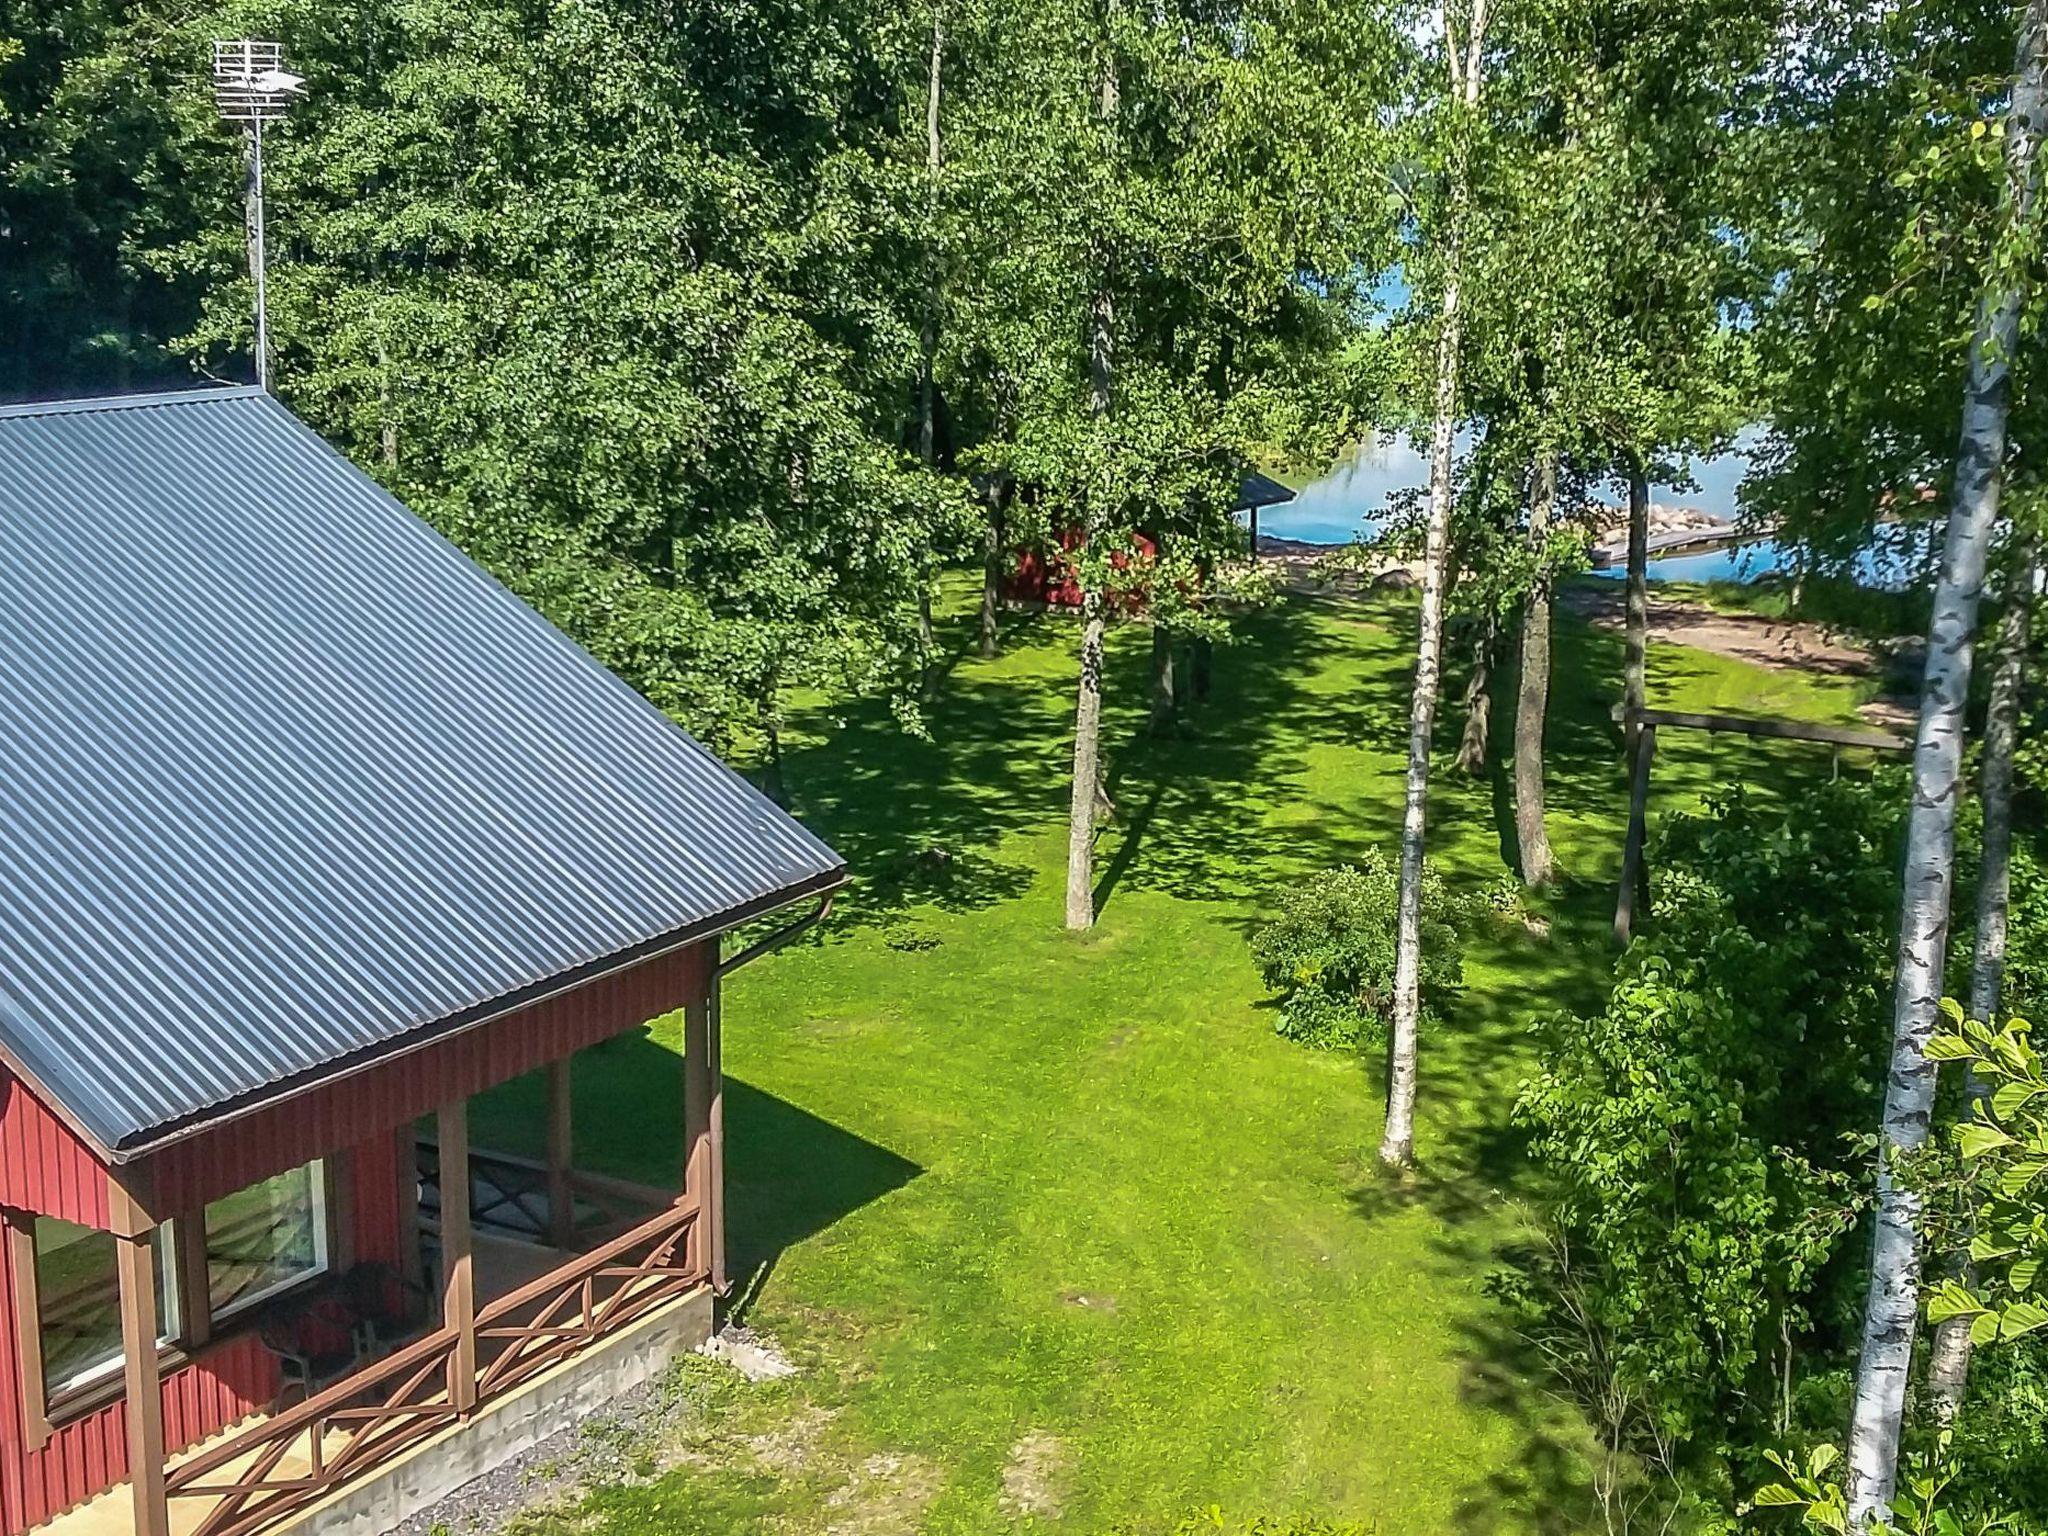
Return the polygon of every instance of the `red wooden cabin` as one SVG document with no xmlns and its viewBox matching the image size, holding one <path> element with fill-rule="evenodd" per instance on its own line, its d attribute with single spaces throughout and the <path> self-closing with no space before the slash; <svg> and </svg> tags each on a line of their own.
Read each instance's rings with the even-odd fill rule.
<svg viewBox="0 0 2048 1536">
<path fill-rule="evenodd" d="M 1070 527 L 1062 531 L 1057 550 L 1045 551 L 1029 547 L 1019 550 L 1013 570 L 1004 583 L 1004 600 L 1020 606 L 1080 609 L 1084 596 L 1070 556 L 1084 543 L 1081 529 Z M 1243 479 L 1233 511 L 1247 515 L 1250 546 L 1256 559 L 1259 509 L 1289 501 L 1296 495 L 1291 489 L 1255 471 Z M 1119 573 L 1153 561 L 1159 550 L 1154 538 L 1139 532 L 1131 537 L 1129 550 L 1118 552 L 1111 560 Z M 1127 598 L 1127 608 L 1143 611 L 1142 596 Z"/>
<path fill-rule="evenodd" d="M 673 1338 L 724 1282 L 719 977 L 761 947 L 721 960 L 721 934 L 798 902 L 820 909 L 845 876 L 838 858 L 257 390 L 213 391 L 1 410 L 0 730 L 11 747 L 0 828 L 0 1273 L 0 1532 L 130 1529 L 138 1536 L 237 1536 L 343 1515 L 404 1457 L 415 1489 L 433 1481 L 420 1458 L 582 1369 L 626 1338 Z M 572 1100 L 576 1056 L 676 1010 L 684 1016 L 675 1108 L 679 1187 L 640 1186 L 578 1170 Z M 525 1073 L 546 1074 L 545 1156 L 527 1160 L 471 1147 L 469 1099 Z"/>
</svg>

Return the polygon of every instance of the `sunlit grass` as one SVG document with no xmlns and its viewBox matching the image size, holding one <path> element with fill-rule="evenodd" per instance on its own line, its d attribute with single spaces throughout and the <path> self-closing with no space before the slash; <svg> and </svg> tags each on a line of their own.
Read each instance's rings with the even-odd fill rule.
<svg viewBox="0 0 2048 1536">
<path fill-rule="evenodd" d="M 1156 1529 L 1201 1506 L 1378 1517 L 1389 1532 L 1574 1530 L 1591 1514 L 1571 1452 L 1578 1430 L 1543 1392 L 1483 1292 L 1498 1249 L 1522 1229 L 1513 1197 L 1527 1176 L 1508 1114 L 1533 1018 L 1597 1002 L 1613 959 L 1606 932 L 1625 790 L 1612 721 L 1619 641 L 1561 618 L 1552 754 L 1553 835 L 1573 885 L 1539 906 L 1551 929 L 1503 917 L 1473 939 L 1465 989 L 1424 1047 L 1419 1174 L 1391 1180 L 1376 1170 L 1381 1061 L 1311 1053 L 1274 1037 L 1244 940 L 1257 915 L 1288 882 L 1391 836 L 1398 822 L 1413 608 L 1396 598 L 1351 605 L 1294 601 L 1258 618 L 1216 660 L 1214 693 L 1172 742 L 1141 737 L 1146 634 L 1114 635 L 1107 727 L 1117 818 L 1101 837 L 1102 921 L 1078 938 L 1060 928 L 1072 633 L 1056 618 L 1022 626 L 998 661 L 958 660 L 936 692 L 929 741 L 906 740 L 874 705 L 811 711 L 792 736 L 786 765 L 797 810 L 847 855 L 860 881 L 826 937 L 742 971 L 726 992 L 731 1236 L 746 1321 L 780 1339 L 808 1369 L 795 1384 L 724 1395 L 667 1456 L 675 1465 L 648 1487 L 592 1495 L 579 1530 L 1006 1529 L 1027 1515 L 1081 1531 Z M 580 1157 L 642 1178 L 675 1176 L 673 1023 L 593 1052 L 578 1067 Z M 1672 649 L 1655 657 L 1658 702 L 1853 720 L 1851 688 Z M 1767 793 L 1829 766 L 1826 750 L 1671 735 L 1659 760 L 1660 807 L 1741 778 Z M 1433 806 L 1432 856 L 1467 884 L 1499 878 L 1512 812 L 1501 780 L 1458 778 L 1445 761 Z M 479 1134 L 518 1142 L 538 1121 L 530 1084 L 485 1108 Z M 1004 1469 L 1029 1463 L 1050 1504 L 1020 1503 Z"/>
</svg>

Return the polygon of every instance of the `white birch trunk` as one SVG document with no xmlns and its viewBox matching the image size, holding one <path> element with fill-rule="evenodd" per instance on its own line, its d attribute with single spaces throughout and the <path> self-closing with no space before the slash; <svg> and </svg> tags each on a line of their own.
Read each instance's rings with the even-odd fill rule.
<svg viewBox="0 0 2048 1536">
<path fill-rule="evenodd" d="M 1896 984 L 1894 1045 L 1882 1121 L 1872 1268 L 1846 1460 L 1851 1523 L 1867 1525 L 1886 1514 L 1893 1491 L 1919 1308 L 1918 1200 L 1895 1174 L 1896 1156 L 1924 1144 L 1929 1132 L 1937 1074 L 1924 1053 L 1941 997 L 1953 878 L 1954 823 L 1961 778 L 1963 731 L 1979 600 L 1999 502 L 2014 354 L 2027 293 L 2021 274 L 1996 274 L 1981 303 L 1965 389 L 1957 471 L 1944 556 L 1935 594 L 1913 767 Z M 2009 231 L 2025 226 L 2034 202 L 2048 32 L 2048 0 L 2030 0 L 2022 25 L 2006 134 L 2008 184 L 2004 214 Z"/>
<path fill-rule="evenodd" d="M 2015 563 L 1999 638 L 1999 653 L 1987 710 L 1980 791 L 1983 825 L 1969 1017 L 1992 1022 L 2000 1009 L 2005 973 L 2009 911 L 2013 765 L 2026 667 L 2033 599 L 2040 569 L 2033 541 L 2028 539 Z M 1972 1351 L 1969 1316 L 1947 1319 L 1936 1328 L 1928 1370 L 1929 1401 L 1939 1423 L 1952 1423 L 1964 1397 Z M 1967 1285 L 1975 1280 L 1966 1250 L 1955 1265 Z M 1973 1073 L 1968 1092 L 1973 1102 L 1983 1095 L 1983 1084 Z"/>
<path fill-rule="evenodd" d="M 1442 634 L 1452 511 L 1452 476 L 1462 342 L 1461 259 L 1467 188 L 1462 158 L 1453 173 L 1445 246 L 1428 503 L 1416 670 L 1413 683 L 1398 897 L 1397 963 L 1390 1042 L 1388 1103 L 1379 1157 L 1383 1164 L 1399 1168 L 1413 1162 L 1420 988 L 1421 903 L 1431 748 L 1441 680 Z M 1462 58 L 1448 8 L 1443 16 L 1452 81 L 1468 114 L 1477 106 L 1482 88 L 1485 0 L 1475 0 L 1469 26 L 1469 52 Z"/>
</svg>

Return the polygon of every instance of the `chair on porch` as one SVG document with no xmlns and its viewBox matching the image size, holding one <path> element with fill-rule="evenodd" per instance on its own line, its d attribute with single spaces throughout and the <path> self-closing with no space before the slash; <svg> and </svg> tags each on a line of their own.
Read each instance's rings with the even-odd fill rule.
<svg viewBox="0 0 2048 1536">
<path fill-rule="evenodd" d="M 359 1356 L 368 1357 L 393 1346 L 417 1332 L 431 1311 L 431 1296 L 425 1285 L 408 1281 L 394 1265 L 379 1261 L 367 1261 L 355 1264 L 339 1279 L 339 1290 L 351 1314 Z"/>
<path fill-rule="evenodd" d="M 356 1265 L 329 1284 L 280 1309 L 260 1330 L 261 1341 L 277 1360 L 284 1389 L 297 1386 L 305 1397 L 392 1348 L 417 1331 L 429 1312 L 428 1295 L 424 1287 L 407 1282 L 394 1265 L 370 1260 Z"/>
<path fill-rule="evenodd" d="M 277 1360 L 281 1379 L 280 1402 L 295 1384 L 307 1398 L 355 1368 L 361 1357 L 357 1321 L 344 1297 L 324 1287 L 302 1300 L 277 1309 L 262 1325 L 259 1335 L 264 1346 Z"/>
</svg>

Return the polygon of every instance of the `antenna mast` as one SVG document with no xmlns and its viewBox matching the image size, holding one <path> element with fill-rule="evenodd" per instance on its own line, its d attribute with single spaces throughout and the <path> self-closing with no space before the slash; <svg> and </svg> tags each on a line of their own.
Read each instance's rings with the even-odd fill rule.
<svg viewBox="0 0 2048 1536">
<path fill-rule="evenodd" d="M 242 40 L 214 42 L 213 79 L 217 106 L 224 121 L 242 128 L 246 137 L 245 232 L 249 265 L 254 289 L 254 354 L 257 383 L 267 391 L 272 385 L 267 312 L 265 237 L 262 152 L 264 123 L 283 119 L 294 100 L 304 95 L 304 80 L 283 69 L 282 48 L 277 42 Z"/>
</svg>

